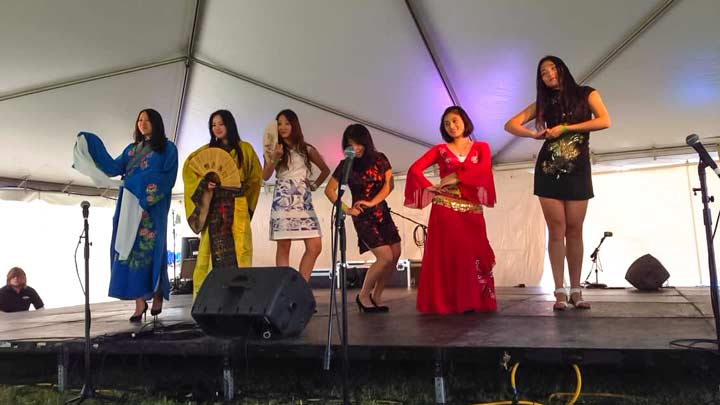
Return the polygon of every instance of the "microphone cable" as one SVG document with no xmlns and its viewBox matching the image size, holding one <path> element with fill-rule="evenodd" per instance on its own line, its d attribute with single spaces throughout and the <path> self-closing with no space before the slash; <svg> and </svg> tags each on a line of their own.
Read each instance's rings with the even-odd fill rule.
<svg viewBox="0 0 720 405">
<path fill-rule="evenodd" d="M 330 317 L 335 317 L 337 338 L 342 341 L 341 326 L 341 322 L 338 309 L 337 294 L 333 294 L 329 298 L 333 302 L 329 303 L 331 308 L 335 308 L 335 311 L 329 314 Z M 331 249 L 334 249 L 336 236 L 335 231 L 336 205 L 334 202 L 331 209 L 331 219 L 330 223 L 331 227 L 331 241 L 330 243 Z M 337 262 L 333 262 L 331 265 L 330 272 L 335 272 L 335 280 L 337 281 L 344 272 L 340 272 L 338 268 L 341 259 L 338 254 L 336 257 Z M 329 275 L 331 282 L 333 281 L 332 273 Z M 340 190 L 341 184 L 338 187 L 338 194 Z M 338 249 L 342 248 L 338 243 Z M 341 198 L 339 194 L 337 199 Z M 329 289 L 332 290 L 332 284 Z M 343 214 L 343 221 L 345 217 Z M 335 285 L 336 289 L 337 285 Z"/>
<path fill-rule="evenodd" d="M 82 242 L 82 240 L 85 234 L 84 229 L 82 231 L 75 249 L 74 256 L 74 260 L 76 272 L 77 277 L 80 285 L 81 290 L 85 295 L 85 291 L 79 272 L 79 270 L 77 262 L 77 256 L 78 250 Z"/>
<path fill-rule="evenodd" d="M 417 225 L 416 226 L 413 231 L 413 241 L 417 247 L 423 247 L 425 243 L 427 235 L 427 225 L 425 225 L 412 219 L 405 216 L 395 211 L 388 207 L 391 213 L 404 219 Z"/>
</svg>

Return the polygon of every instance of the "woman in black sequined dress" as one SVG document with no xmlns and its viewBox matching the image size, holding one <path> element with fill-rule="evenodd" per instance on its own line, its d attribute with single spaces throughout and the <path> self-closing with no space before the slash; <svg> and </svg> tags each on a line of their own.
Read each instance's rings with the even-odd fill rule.
<svg viewBox="0 0 720 405">
<path fill-rule="evenodd" d="M 589 199 L 594 196 L 592 185 L 589 144 L 590 132 L 609 128 L 611 120 L 598 91 L 591 87 L 578 85 L 563 61 L 555 56 L 545 56 L 538 62 L 536 84 L 537 90 L 536 101 L 505 123 L 505 130 L 516 136 L 533 138 L 544 141 L 537 158 L 534 179 L 534 192 L 539 198 L 549 233 L 548 250 L 556 289 L 554 310 L 567 309 L 568 295 L 564 287 L 564 263 L 567 258 L 570 280 L 570 290 L 569 303 L 578 308 L 589 309 L 591 305 L 582 299 L 580 286 L 583 252 L 582 229 Z M 536 128 L 530 129 L 523 126 L 534 119 Z"/>
<path fill-rule="evenodd" d="M 361 290 L 356 299 L 359 310 L 367 312 L 388 312 L 388 307 L 382 304 L 382 295 L 387 282 L 395 271 L 401 250 L 399 233 L 391 215 L 390 210 L 385 200 L 393 188 L 392 172 L 390 163 L 384 154 L 376 150 L 369 132 L 366 127 L 360 124 L 352 124 L 345 130 L 342 140 L 343 149 L 351 147 L 356 151 L 348 181 L 352 197 L 352 207 L 343 207 L 346 214 L 351 216 L 357 233 L 360 254 L 370 250 L 377 259 L 368 270 Z M 331 176 L 325 191 L 326 196 L 333 202 L 338 198 L 337 191 L 341 180 L 346 159 L 339 164 Z"/>
</svg>

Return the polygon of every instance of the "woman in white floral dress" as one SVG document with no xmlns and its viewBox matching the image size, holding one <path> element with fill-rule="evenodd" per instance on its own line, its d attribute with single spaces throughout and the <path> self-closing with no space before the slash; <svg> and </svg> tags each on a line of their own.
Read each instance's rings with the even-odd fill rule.
<svg viewBox="0 0 720 405">
<path fill-rule="evenodd" d="M 289 266 L 289 257 L 292 240 L 304 240 L 305 250 L 299 265 L 299 271 L 305 280 L 309 281 L 315 262 L 321 251 L 321 232 L 318 219 L 313 207 L 311 191 L 315 191 L 330 174 L 330 170 L 320 154 L 313 146 L 305 142 L 299 120 L 295 112 L 287 108 L 276 115 L 278 142 L 273 149 L 264 151 L 263 179 L 268 180 L 275 172 L 276 182 L 270 218 L 270 239 L 277 242 L 276 259 L 276 266 Z M 320 174 L 316 179 L 310 180 L 312 164 L 318 167 Z"/>
</svg>

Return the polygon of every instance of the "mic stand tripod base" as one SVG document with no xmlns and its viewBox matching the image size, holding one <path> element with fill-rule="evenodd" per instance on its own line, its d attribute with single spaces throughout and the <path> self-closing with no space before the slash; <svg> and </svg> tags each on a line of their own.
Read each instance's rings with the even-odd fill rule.
<svg viewBox="0 0 720 405">
<path fill-rule="evenodd" d="M 165 325 L 159 320 L 157 315 L 154 315 L 152 321 L 147 321 L 136 331 L 130 334 L 133 339 L 151 335 L 162 334 L 165 327 Z"/>
<path fill-rule="evenodd" d="M 602 283 L 589 283 L 585 282 L 587 283 L 583 283 L 583 287 L 589 289 L 603 289 L 607 288 L 607 285 Z"/>
</svg>

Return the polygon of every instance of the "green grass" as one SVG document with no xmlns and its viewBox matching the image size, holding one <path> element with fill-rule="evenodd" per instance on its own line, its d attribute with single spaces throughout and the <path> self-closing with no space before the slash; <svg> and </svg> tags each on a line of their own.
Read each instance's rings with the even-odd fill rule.
<svg viewBox="0 0 720 405">
<path fill-rule="evenodd" d="M 68 400 L 79 395 L 78 391 L 62 394 L 56 391 L 56 387 L 49 384 L 40 384 L 38 385 L 0 386 L 0 404 L 27 405 L 58 405 L 63 404 Z M 202 404 L 225 404 L 221 401 L 200 402 L 191 400 L 174 400 L 159 396 L 153 396 L 146 394 L 102 390 L 98 393 L 119 399 L 124 403 L 138 405 L 179 405 Z M 306 405 L 329 404 L 341 404 L 342 400 L 306 399 L 280 398 L 276 399 L 249 398 L 237 399 L 231 404 L 254 405 Z M 361 405 L 394 405 L 403 403 L 396 401 L 374 400 L 363 400 Z M 107 404 L 107 402 L 87 398 L 83 403 L 88 405 Z"/>
</svg>

